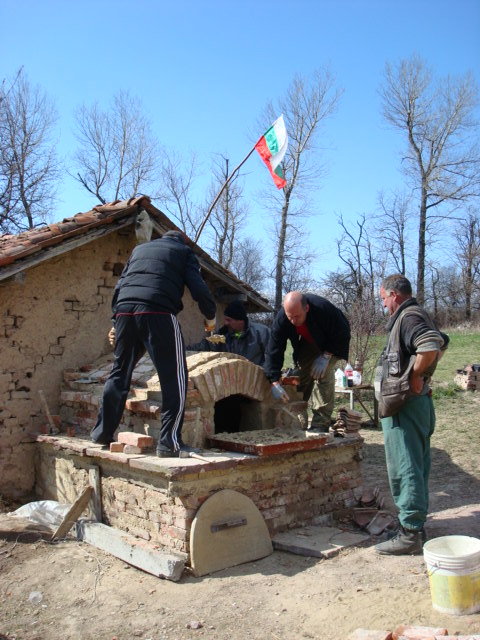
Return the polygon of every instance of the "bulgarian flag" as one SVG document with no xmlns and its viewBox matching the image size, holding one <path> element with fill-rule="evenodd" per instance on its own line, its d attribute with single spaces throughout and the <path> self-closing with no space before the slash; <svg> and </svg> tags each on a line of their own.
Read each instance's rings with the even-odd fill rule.
<svg viewBox="0 0 480 640">
<path fill-rule="evenodd" d="M 280 165 L 285 155 L 288 144 L 288 137 L 284 122 L 283 115 L 281 115 L 266 132 L 255 145 L 255 148 L 258 152 L 268 168 L 277 187 L 282 188 L 286 185 L 286 181 Z"/>
</svg>

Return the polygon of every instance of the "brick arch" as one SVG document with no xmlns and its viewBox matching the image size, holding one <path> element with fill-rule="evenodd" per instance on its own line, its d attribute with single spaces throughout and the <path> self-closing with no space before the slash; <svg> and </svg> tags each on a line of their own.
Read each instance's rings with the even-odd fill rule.
<svg viewBox="0 0 480 640">
<path fill-rule="evenodd" d="M 203 406 L 213 405 L 220 400 L 238 394 L 257 401 L 271 403 L 270 385 L 266 378 L 262 368 L 237 355 L 228 353 L 200 353 L 186 358 L 189 372 L 189 382 L 199 393 L 198 401 Z"/>
</svg>

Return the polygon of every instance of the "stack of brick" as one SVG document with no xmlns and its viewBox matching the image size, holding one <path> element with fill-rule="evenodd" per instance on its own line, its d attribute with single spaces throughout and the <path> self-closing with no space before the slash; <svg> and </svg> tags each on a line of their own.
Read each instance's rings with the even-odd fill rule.
<svg viewBox="0 0 480 640">
<path fill-rule="evenodd" d="M 330 431 L 337 435 L 344 437 L 350 434 L 358 432 L 361 426 L 361 422 L 362 414 L 354 410 L 343 407 L 339 409 L 335 423 L 330 427 Z"/>
<path fill-rule="evenodd" d="M 118 437 L 118 441 L 110 443 L 110 452 L 114 453 L 135 454 L 142 454 L 152 448 L 153 444 L 153 438 L 150 436 L 140 434 L 132 432 L 119 432 Z"/>
<path fill-rule="evenodd" d="M 480 389 L 480 364 L 471 364 L 466 366 L 462 369 L 457 369 L 455 376 L 455 383 L 463 389 L 468 390 L 475 390 Z"/>
</svg>

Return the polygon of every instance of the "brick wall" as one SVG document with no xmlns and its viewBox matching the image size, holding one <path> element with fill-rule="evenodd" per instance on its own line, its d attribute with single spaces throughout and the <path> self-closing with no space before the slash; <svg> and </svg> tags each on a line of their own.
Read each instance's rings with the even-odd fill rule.
<svg viewBox="0 0 480 640">
<path fill-rule="evenodd" d="M 151 456 L 118 456 L 118 462 L 107 452 L 96 456 L 92 449 L 82 451 L 78 442 L 77 453 L 68 449 L 68 443 L 61 443 L 60 449 L 46 442 L 39 443 L 37 462 L 37 494 L 39 499 L 50 499 L 72 503 L 88 483 L 88 467 L 92 464 L 99 465 L 100 471 L 104 522 L 169 549 L 188 553 L 191 524 L 197 510 L 205 500 L 219 490 L 230 489 L 246 494 L 257 506 L 266 522 L 271 535 L 290 528 L 313 524 L 326 515 L 338 514 L 355 504 L 354 489 L 361 486 L 362 439 L 358 437 L 350 440 L 338 440 L 318 450 L 266 457 L 251 457 L 225 458 L 218 463 L 200 464 L 190 461 L 183 466 L 177 461 L 177 466 L 164 467 L 159 459 Z"/>
<path fill-rule="evenodd" d="M 23 278 L 0 281 L 0 496 L 17 497 L 28 494 L 34 486 L 33 445 L 29 434 L 39 431 L 46 418 L 38 392 L 43 389 L 51 414 L 58 414 L 63 370 L 91 362 L 110 349 L 106 336 L 111 324 L 111 298 L 117 279 L 135 244 L 134 233 L 122 231 L 93 241 L 27 270 Z M 203 319 L 187 290 L 184 299 L 185 309 L 179 316 L 186 341 L 199 341 L 203 335 Z"/>
</svg>

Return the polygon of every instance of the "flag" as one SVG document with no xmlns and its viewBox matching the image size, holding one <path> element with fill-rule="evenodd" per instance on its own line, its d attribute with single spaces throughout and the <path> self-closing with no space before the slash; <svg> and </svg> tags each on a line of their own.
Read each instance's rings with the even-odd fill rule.
<svg viewBox="0 0 480 640">
<path fill-rule="evenodd" d="M 286 180 L 280 166 L 286 152 L 288 144 L 288 137 L 284 122 L 283 115 L 281 115 L 266 132 L 255 145 L 255 148 L 258 152 L 268 168 L 277 187 L 282 189 L 286 184 Z"/>
</svg>

